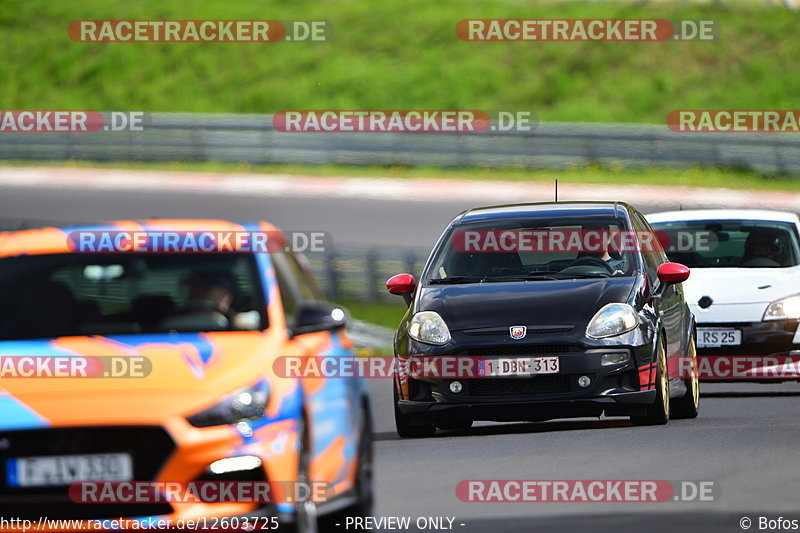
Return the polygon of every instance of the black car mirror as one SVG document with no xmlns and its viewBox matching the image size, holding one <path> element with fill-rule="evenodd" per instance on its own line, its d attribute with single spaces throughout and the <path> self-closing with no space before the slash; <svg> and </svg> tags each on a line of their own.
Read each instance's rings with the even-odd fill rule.
<svg viewBox="0 0 800 533">
<path fill-rule="evenodd" d="M 303 301 L 298 308 L 295 317 L 295 323 L 291 330 L 293 336 L 324 331 L 334 330 L 345 327 L 347 323 L 348 314 L 346 310 L 340 306 L 320 301 Z"/>
</svg>

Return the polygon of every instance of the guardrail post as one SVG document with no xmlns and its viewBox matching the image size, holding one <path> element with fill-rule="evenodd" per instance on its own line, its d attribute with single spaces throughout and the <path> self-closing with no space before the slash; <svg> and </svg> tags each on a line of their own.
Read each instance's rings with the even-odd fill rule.
<svg viewBox="0 0 800 533">
<path fill-rule="evenodd" d="M 76 133 L 68 132 L 66 135 L 66 159 L 71 160 L 76 158 L 75 137 Z"/>
<path fill-rule="evenodd" d="M 194 128 L 192 134 L 193 148 L 192 150 L 195 161 L 206 161 L 207 159 L 205 153 L 205 145 L 204 147 L 205 139 L 204 130 L 199 128 Z"/>
<path fill-rule="evenodd" d="M 586 151 L 586 162 L 589 164 L 594 164 L 597 160 L 597 153 L 595 144 L 594 139 L 588 138 L 585 143 Z"/>
<path fill-rule="evenodd" d="M 367 253 L 365 259 L 365 268 L 367 288 L 366 297 L 369 301 L 377 301 L 379 298 L 378 285 L 379 281 L 378 268 L 378 259 L 379 255 L 376 249 L 370 249 Z"/>
<path fill-rule="evenodd" d="M 417 257 L 416 253 L 412 251 L 408 251 L 405 255 L 405 268 L 408 273 L 415 274 L 417 261 Z"/>
<path fill-rule="evenodd" d="M 787 170 L 783 156 L 783 152 L 781 143 L 777 140 L 773 146 L 775 157 L 775 164 L 778 174 L 783 175 L 787 174 Z"/>
<path fill-rule="evenodd" d="M 338 254 L 333 250 L 329 250 L 325 256 L 325 265 L 326 277 L 328 285 L 328 291 L 330 299 L 335 300 L 340 297 L 339 276 L 337 265 Z"/>
</svg>

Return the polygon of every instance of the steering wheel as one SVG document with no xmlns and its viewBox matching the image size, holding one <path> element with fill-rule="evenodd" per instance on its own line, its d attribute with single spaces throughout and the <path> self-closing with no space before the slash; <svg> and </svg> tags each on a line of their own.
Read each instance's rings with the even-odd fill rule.
<svg viewBox="0 0 800 533">
<path fill-rule="evenodd" d="M 610 274 L 614 274 L 614 269 L 605 261 L 599 258 L 590 256 L 585 256 L 577 259 L 570 264 L 568 268 L 575 266 L 601 266 Z"/>
</svg>

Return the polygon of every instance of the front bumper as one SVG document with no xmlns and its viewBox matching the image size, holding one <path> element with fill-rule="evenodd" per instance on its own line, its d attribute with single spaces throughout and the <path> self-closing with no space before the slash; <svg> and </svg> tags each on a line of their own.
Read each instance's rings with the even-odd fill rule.
<svg viewBox="0 0 800 533">
<path fill-rule="evenodd" d="M 519 347 L 520 353 L 516 355 L 496 354 L 488 347 L 474 347 L 470 354 L 487 357 L 522 357 L 542 355 L 559 355 L 560 373 L 518 377 L 478 377 L 459 379 L 463 389 L 457 393 L 451 392 L 450 385 L 455 379 L 408 378 L 403 381 L 397 405 L 399 410 L 410 417 L 411 424 L 459 419 L 505 421 L 539 421 L 548 419 L 606 415 L 617 416 L 642 415 L 655 400 L 656 394 L 649 377 L 652 359 L 652 348 L 650 344 L 632 347 L 584 348 L 580 346 L 532 345 Z M 605 366 L 601 365 L 601 356 L 612 352 L 629 354 L 629 362 Z M 581 387 L 578 382 L 580 376 L 586 376 L 591 380 L 589 387 Z"/>
<path fill-rule="evenodd" d="M 158 502 L 142 503 L 76 503 L 70 499 L 67 487 L 17 488 L 7 484 L 7 458 L 119 452 L 132 454 L 134 480 L 144 482 L 262 481 L 295 479 L 297 459 L 295 441 L 296 425 L 293 420 L 278 421 L 260 428 L 258 439 L 246 439 L 227 426 L 197 429 L 180 420 L 172 420 L 165 426 L 115 426 L 59 427 L 3 432 L 0 437 L 7 445 L 0 453 L 0 515 L 36 521 L 44 515 L 49 519 L 67 519 L 81 521 L 88 529 L 95 528 L 96 520 L 157 516 L 175 523 L 180 520 L 200 520 L 215 517 L 248 516 L 279 516 L 287 511 L 286 504 L 261 504 L 241 502 L 198 503 Z M 252 470 L 235 472 L 216 476 L 209 471 L 209 465 L 217 460 L 240 455 L 256 455 L 262 459 L 262 466 Z"/>
<path fill-rule="evenodd" d="M 400 400 L 397 405 L 403 413 L 411 415 L 413 422 L 423 423 L 427 421 L 448 420 L 530 421 L 540 421 L 558 418 L 597 417 L 605 413 L 608 416 L 620 416 L 643 415 L 648 407 L 656 400 L 656 390 L 619 393 L 598 397 L 581 399 L 504 401 L 488 403 L 453 403 Z"/>
<path fill-rule="evenodd" d="M 697 329 L 712 328 L 733 329 L 741 331 L 741 345 L 698 348 L 698 355 L 704 356 L 717 355 L 765 356 L 776 354 L 785 354 L 794 350 L 800 350 L 800 335 L 797 334 L 800 321 L 796 320 L 785 320 L 750 322 L 711 323 L 697 323 Z M 796 336 L 798 341 L 794 343 Z"/>
<path fill-rule="evenodd" d="M 784 364 L 788 361 L 800 361 L 800 319 L 771 321 L 715 323 L 697 323 L 699 337 L 702 328 L 729 329 L 741 331 L 741 344 L 709 347 L 698 347 L 697 352 L 701 381 L 758 381 L 773 382 L 784 380 L 800 379 L 800 375 L 793 378 L 792 372 L 782 373 L 759 370 Z M 746 371 L 737 369 L 755 369 L 755 376 L 746 375 Z"/>
</svg>

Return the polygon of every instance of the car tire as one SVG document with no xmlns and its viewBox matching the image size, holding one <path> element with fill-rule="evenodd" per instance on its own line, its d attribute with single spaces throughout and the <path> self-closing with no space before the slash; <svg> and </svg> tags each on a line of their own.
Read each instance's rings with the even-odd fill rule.
<svg viewBox="0 0 800 533">
<path fill-rule="evenodd" d="M 699 413 L 699 378 L 697 362 L 696 342 L 694 335 L 690 338 L 689 349 L 689 355 L 692 368 L 692 375 L 684 380 L 687 390 L 684 396 L 673 401 L 671 417 L 677 419 L 692 419 L 697 417 Z"/>
<path fill-rule="evenodd" d="M 302 502 L 298 501 L 295 505 L 294 521 L 292 530 L 297 533 L 318 533 L 319 529 L 317 508 L 315 502 L 311 501 Z M 298 440 L 299 446 L 298 454 L 299 454 L 297 481 L 298 483 L 307 483 L 310 487 L 310 474 L 311 454 L 310 439 L 307 422 L 304 416 L 301 420 L 300 436 Z"/>
<path fill-rule="evenodd" d="M 374 493 L 373 474 L 374 455 L 373 450 L 373 426 L 370 411 L 366 405 L 362 408 L 361 427 L 359 432 L 358 459 L 354 491 L 357 502 L 346 508 L 325 516 L 320 522 L 322 531 L 334 531 L 338 529 L 336 524 L 348 523 L 347 519 L 351 517 L 364 517 L 373 516 Z"/>
<path fill-rule="evenodd" d="M 657 347 L 658 361 L 656 376 L 656 398 L 653 404 L 647 408 L 647 413 L 643 416 L 630 416 L 632 424 L 637 426 L 656 425 L 663 425 L 668 423 L 670 415 L 669 381 L 667 372 L 666 353 L 663 339 L 659 338 Z"/>
<path fill-rule="evenodd" d="M 393 384 L 394 400 L 394 411 L 396 427 L 396 431 L 401 438 L 426 438 L 434 436 L 436 432 L 436 427 L 432 422 L 428 422 L 420 424 L 411 424 L 411 417 L 401 412 L 398 406 L 398 396 L 396 386 Z"/>
</svg>

